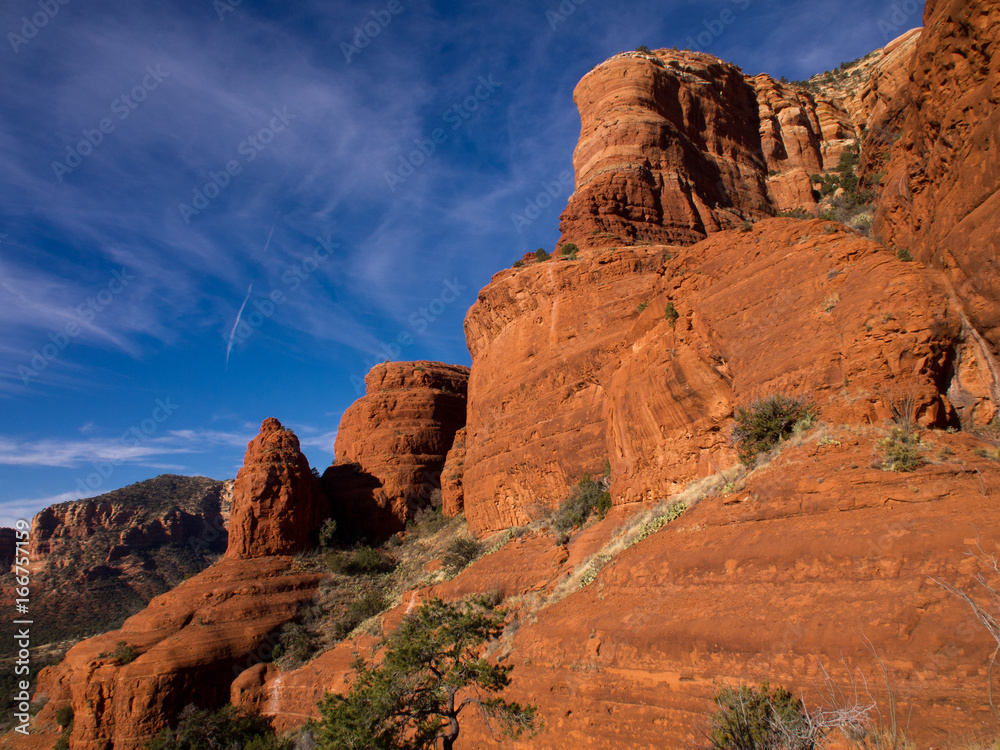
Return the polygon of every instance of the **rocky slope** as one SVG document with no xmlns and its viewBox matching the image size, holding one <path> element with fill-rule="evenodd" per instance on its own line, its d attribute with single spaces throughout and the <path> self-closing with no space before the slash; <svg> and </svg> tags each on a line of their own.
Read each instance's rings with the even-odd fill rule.
<svg viewBox="0 0 1000 750">
<path fill-rule="evenodd" d="M 268 418 L 262 423 L 259 435 L 248 444 L 243 465 L 237 475 L 233 490 L 233 502 L 229 528 L 229 542 L 226 555 L 231 558 L 250 558 L 271 555 L 293 554 L 314 547 L 322 521 L 330 515 L 327 499 L 300 448 L 298 438 L 275 418 Z"/>
<path fill-rule="evenodd" d="M 970 0 L 931 0 L 925 6 L 925 33 L 917 44 L 908 80 L 894 99 L 896 116 L 887 120 L 894 134 L 873 231 L 890 246 L 908 249 L 920 262 L 944 271 L 973 326 L 996 348 L 1000 343 L 1000 284 L 997 269 L 997 249 L 1000 239 L 996 218 L 1000 213 L 1000 118 L 997 93 L 1000 88 L 1000 58 L 994 53 L 1000 37 L 1000 10 L 995 3 Z"/>
<path fill-rule="evenodd" d="M 971 588 L 976 569 L 966 552 L 977 544 L 974 529 L 991 530 L 996 513 L 990 491 L 1000 482 L 1000 466 L 974 454 L 978 441 L 963 435 L 935 432 L 924 449 L 931 463 L 910 476 L 870 468 L 880 429 L 823 428 L 755 474 L 733 494 L 713 491 L 683 494 L 695 507 L 659 531 L 634 544 L 620 541 L 639 527 L 630 507 L 615 508 L 606 520 L 575 535 L 566 547 L 555 545 L 547 528 L 510 541 L 449 582 L 415 592 L 383 620 L 393 624 L 413 603 L 434 595 L 452 599 L 497 588 L 505 592 L 514 618 L 497 654 L 514 667 L 511 697 L 538 705 L 547 723 L 541 736 L 508 747 L 567 749 L 584 748 L 686 747 L 699 742 L 718 685 L 767 680 L 803 691 L 811 706 L 822 706 L 830 687 L 821 671 L 826 669 L 837 689 L 850 693 L 852 684 L 868 679 L 873 697 L 886 705 L 879 660 L 895 673 L 895 688 L 914 701 L 909 733 L 931 747 L 950 747 L 959 735 L 991 721 L 985 697 L 989 655 L 995 644 L 958 601 L 932 579 Z M 259 670 L 248 689 L 234 690 L 234 703 L 262 710 L 281 729 L 298 728 L 315 713 L 324 689 L 341 690 L 354 652 L 370 650 L 371 638 L 342 644 L 299 669 L 282 673 Z M 490 747 L 490 734 L 473 720 L 463 726 L 460 748 Z M 980 539 L 987 547 L 1000 540 L 992 530 Z M 937 460 L 933 452 L 947 446 L 951 452 Z M 910 708 L 899 705 L 901 722 Z"/>
<path fill-rule="evenodd" d="M 432 493 L 441 489 L 442 470 L 457 431 L 465 426 L 468 368 L 434 362 L 393 362 L 375 366 L 365 378 L 366 395 L 355 402 L 342 416 L 335 445 L 336 462 L 324 474 L 323 481 L 332 500 L 338 525 L 351 536 L 384 539 L 402 529 L 418 510 L 430 504 Z"/>
<path fill-rule="evenodd" d="M 54 505 L 39 512 L 32 523 L 28 550 L 35 593 L 32 604 L 39 626 L 35 629 L 36 644 L 102 632 L 118 625 L 128 616 L 141 610 L 154 596 L 166 592 L 186 577 L 198 573 L 227 548 L 226 524 L 232 484 L 201 477 L 164 475 L 93 498 Z"/>
<path fill-rule="evenodd" d="M 47 700 L 32 726 L 39 747 L 51 747 L 59 736 L 54 713 L 64 706 L 72 706 L 75 715 L 70 741 L 71 750 L 140 750 L 158 730 L 175 721 L 181 710 L 190 703 L 205 707 L 219 707 L 229 700 L 229 685 L 243 671 L 269 659 L 275 631 L 315 596 L 318 574 L 296 572 L 291 557 L 270 557 L 255 559 L 226 559 L 153 600 L 145 610 L 127 620 L 122 628 L 85 641 L 72 648 L 58 667 L 46 669 L 39 676 L 35 701 Z M 134 648 L 139 654 L 131 661 L 121 659 L 120 642 Z"/>
</svg>

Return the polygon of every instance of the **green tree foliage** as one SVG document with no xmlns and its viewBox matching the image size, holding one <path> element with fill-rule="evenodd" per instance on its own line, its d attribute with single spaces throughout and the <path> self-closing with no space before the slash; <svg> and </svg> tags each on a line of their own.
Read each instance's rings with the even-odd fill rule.
<svg viewBox="0 0 1000 750">
<path fill-rule="evenodd" d="M 713 698 L 719 709 L 710 719 L 709 741 L 711 750 L 812 750 L 814 746 L 814 737 L 808 726 L 801 701 L 783 688 L 772 690 L 767 682 L 762 682 L 758 688 L 742 685 L 737 688 L 723 687 Z"/>
<path fill-rule="evenodd" d="M 248 713 L 228 705 L 217 711 L 213 712 L 189 706 L 181 713 L 177 728 L 163 730 L 152 739 L 147 746 L 147 750 L 293 750 L 292 740 L 278 738 L 267 720 L 260 716 Z"/>
<path fill-rule="evenodd" d="M 358 676 L 347 695 L 327 694 L 319 705 L 321 721 L 313 725 L 317 750 L 429 750 L 440 745 L 446 750 L 452 749 L 460 731 L 459 717 L 466 708 L 478 709 L 491 726 L 512 737 L 537 730 L 536 708 L 504 700 L 497 695 L 509 685 L 511 667 L 491 664 L 482 655 L 484 645 L 502 634 L 506 610 L 496 609 L 482 597 L 458 603 L 446 603 L 439 599 L 430 600 L 405 617 L 398 629 L 384 641 L 384 659 L 378 667 L 360 660 L 354 665 Z"/>
<path fill-rule="evenodd" d="M 735 415 L 736 425 L 733 434 L 741 461 L 747 466 L 752 466 L 758 454 L 768 451 L 792 433 L 797 423 L 809 424 L 815 417 L 816 408 L 813 404 L 794 398 L 776 394 L 757 400 L 746 406 L 737 407 Z"/>
</svg>

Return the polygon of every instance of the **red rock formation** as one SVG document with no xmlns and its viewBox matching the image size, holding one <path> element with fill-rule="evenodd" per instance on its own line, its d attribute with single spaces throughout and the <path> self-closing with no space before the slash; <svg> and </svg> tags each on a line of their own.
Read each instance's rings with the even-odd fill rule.
<svg viewBox="0 0 1000 750">
<path fill-rule="evenodd" d="M 1000 243 L 1000 118 L 996 92 L 1000 89 L 1000 57 L 994 53 L 1000 38 L 1000 7 L 984 0 L 936 0 L 925 5 L 925 30 L 918 41 L 909 80 L 892 101 L 899 109 L 899 137 L 892 150 L 873 230 L 890 245 L 907 249 L 921 262 L 945 270 L 972 324 L 997 348 L 1000 344 L 1000 276 L 997 272 L 997 248 Z"/>
<path fill-rule="evenodd" d="M 764 73 L 751 79 L 759 102 L 760 137 L 762 149 L 770 172 L 784 172 L 794 169 L 802 169 L 810 175 L 836 166 L 843 149 L 857 137 L 849 115 L 840 102 L 777 81 Z"/>
<path fill-rule="evenodd" d="M 452 446 L 447 455 L 441 477 L 442 509 L 443 514 L 450 517 L 459 514 L 464 508 L 464 497 L 462 481 L 466 451 L 466 427 L 462 428 L 456 432 Z"/>
<path fill-rule="evenodd" d="M 121 629 L 85 641 L 72 648 L 60 665 L 40 672 L 36 696 L 49 700 L 35 721 L 33 732 L 56 741 L 55 712 L 64 706 L 73 706 L 74 718 L 70 747 L 74 750 L 141 750 L 155 732 L 176 720 L 180 711 L 190 703 L 209 708 L 219 707 L 229 700 L 231 684 L 243 671 L 269 659 L 274 632 L 315 596 L 319 575 L 294 572 L 292 558 L 227 559 L 153 600 L 146 609 L 128 620 Z M 119 641 L 137 648 L 140 656 L 128 664 L 117 663 L 112 656 Z"/>
<path fill-rule="evenodd" d="M 243 466 L 237 474 L 230 519 L 227 557 L 246 558 L 301 552 L 314 545 L 319 527 L 329 514 L 326 498 L 300 449 L 298 438 L 275 418 L 268 418 L 262 423 L 260 434 L 248 444 Z"/>
<path fill-rule="evenodd" d="M 402 529 L 416 511 L 429 504 L 431 493 L 440 488 L 442 468 L 457 431 L 465 425 L 468 368 L 432 362 L 393 362 L 376 365 L 366 376 L 366 395 L 354 403 L 342 417 L 335 445 L 336 463 L 324 473 L 324 483 L 333 503 L 334 514 L 348 533 L 382 539 Z"/>
<path fill-rule="evenodd" d="M 811 393 L 831 420 L 874 423 L 888 416 L 880 389 L 891 384 L 919 390 L 920 419 L 929 424 L 982 423 L 993 416 L 992 376 L 982 349 L 961 323 L 961 314 L 938 275 L 899 261 L 878 245 L 831 222 L 774 219 L 757 223 L 752 231 L 720 233 L 690 248 L 640 248 L 582 253 L 579 261 L 553 261 L 499 273 L 480 294 L 466 321 L 467 342 L 473 358 L 463 486 L 465 513 L 473 530 L 481 534 L 528 522 L 554 508 L 583 473 L 599 473 L 605 458 L 610 458 L 615 503 L 662 497 L 674 487 L 731 461 L 728 419 L 734 405 L 771 392 Z M 680 318 L 673 322 L 663 314 L 670 303 Z"/>
<path fill-rule="evenodd" d="M 573 96 L 581 115 L 581 136 L 573 157 L 577 185 L 560 222 L 563 239 L 585 246 L 605 245 L 620 241 L 697 242 L 708 233 L 740 224 L 743 220 L 773 214 L 766 188 L 767 168 L 761 155 L 756 94 L 738 69 L 707 54 L 660 50 L 652 54 L 622 53 L 595 67 L 577 86 Z"/>
<path fill-rule="evenodd" d="M 963 604 L 929 579 L 936 578 L 970 588 L 976 570 L 964 552 L 976 543 L 975 529 L 991 529 L 994 510 L 971 466 L 989 487 L 1000 482 L 998 465 L 973 453 L 977 441 L 962 435 L 933 434 L 934 444 L 950 446 L 951 457 L 907 475 L 868 468 L 879 433 L 848 427 L 786 451 L 735 495 L 707 497 L 661 532 L 617 553 L 588 586 L 580 578 L 598 554 L 625 547 L 608 544 L 630 524 L 627 507 L 614 508 L 607 519 L 577 535 L 566 548 L 553 545 L 549 532 L 514 539 L 449 582 L 409 594 L 383 621 L 390 629 L 408 609 L 431 595 L 452 599 L 498 588 L 513 599 L 515 626 L 500 648 L 506 663 L 514 665 L 511 698 L 538 705 L 546 725 L 542 735 L 510 746 L 524 748 L 683 747 L 698 741 L 713 707 L 711 696 L 720 684 L 768 680 L 805 693 L 809 706 L 818 708 L 826 694 L 820 663 L 844 690 L 852 683 L 844 664 L 860 669 L 885 708 L 876 664 L 866 638 L 896 672 L 897 687 L 914 699 L 909 736 L 930 746 L 950 747 L 963 732 L 991 719 L 985 698 L 988 660 L 994 644 Z M 234 703 L 261 710 L 282 729 L 294 728 L 317 716 L 315 705 L 325 690 L 343 691 L 353 653 L 372 654 L 371 638 L 346 642 L 302 668 L 278 675 L 259 668 L 234 693 Z M 486 747 L 489 734 L 473 720 L 463 725 L 459 748 Z M 995 533 L 982 540 L 987 546 L 1000 540 Z"/>
</svg>

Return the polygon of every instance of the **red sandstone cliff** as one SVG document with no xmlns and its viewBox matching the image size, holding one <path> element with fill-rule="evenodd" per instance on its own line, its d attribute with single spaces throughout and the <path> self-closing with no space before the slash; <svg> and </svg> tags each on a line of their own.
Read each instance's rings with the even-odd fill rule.
<svg viewBox="0 0 1000 750">
<path fill-rule="evenodd" d="M 972 324 L 996 347 L 1000 345 L 1000 279 L 997 266 L 1000 235 L 996 216 L 1000 215 L 1000 111 L 996 92 L 1000 89 L 1000 58 L 994 53 L 1000 38 L 1000 8 L 994 3 L 981 0 L 930 0 L 925 7 L 925 27 L 909 69 L 909 79 L 893 99 L 896 117 L 889 119 L 894 135 L 873 232 L 891 246 L 908 249 L 921 263 L 943 270 Z"/>
<path fill-rule="evenodd" d="M 416 511 L 430 504 L 431 494 L 440 489 L 442 470 L 457 431 L 465 426 L 468 368 L 433 362 L 393 362 L 376 365 L 365 378 L 366 395 L 354 403 L 343 415 L 335 444 L 336 463 L 324 472 L 324 483 L 331 498 L 338 523 L 347 534 L 382 539 L 402 529 Z"/>
<path fill-rule="evenodd" d="M 300 451 L 298 438 L 275 418 L 268 418 L 262 423 L 260 434 L 248 444 L 243 466 L 238 473 L 234 487 L 232 508 L 229 527 L 229 543 L 226 555 L 231 558 L 247 558 L 300 552 L 315 546 L 318 530 L 329 513 L 328 503 L 306 459 Z"/>
<path fill-rule="evenodd" d="M 661 498 L 679 484 L 733 462 L 728 425 L 734 404 L 773 392 L 809 393 L 818 401 L 827 420 L 873 425 L 889 415 L 879 389 L 894 384 L 919 389 L 919 417 L 924 424 L 986 424 L 995 413 L 988 355 L 963 325 L 961 313 L 938 274 L 898 260 L 880 246 L 831 222 L 778 219 L 759 222 L 751 231 L 723 232 L 688 248 L 632 248 L 582 253 L 579 261 L 553 261 L 499 273 L 480 294 L 465 323 L 473 363 L 462 489 L 469 526 L 481 534 L 528 522 L 552 510 L 584 473 L 599 473 L 605 459 L 610 459 L 614 503 Z M 678 313 L 675 321 L 664 316 L 668 304 Z"/>
</svg>

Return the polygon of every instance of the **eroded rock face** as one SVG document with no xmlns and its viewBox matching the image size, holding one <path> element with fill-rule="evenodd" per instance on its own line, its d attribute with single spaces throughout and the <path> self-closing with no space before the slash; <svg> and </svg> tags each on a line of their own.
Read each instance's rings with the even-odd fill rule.
<svg viewBox="0 0 1000 750">
<path fill-rule="evenodd" d="M 835 167 L 843 150 L 857 138 L 857 128 L 843 95 L 808 92 L 765 76 L 747 77 L 738 69 L 707 54 L 662 49 L 648 54 L 622 53 L 595 67 L 578 85 L 573 95 L 581 116 L 581 136 L 574 155 L 576 188 L 562 217 L 562 239 L 588 248 L 642 242 L 690 244 L 716 232 L 783 211 L 817 205 L 808 176 Z"/>
<path fill-rule="evenodd" d="M 878 423 L 889 416 L 884 390 L 902 389 L 915 392 L 916 416 L 925 424 L 981 424 L 993 417 L 992 376 L 982 347 L 963 325 L 960 311 L 939 274 L 900 261 L 878 245 L 832 222 L 773 219 L 757 223 L 751 231 L 722 232 L 688 248 L 653 247 L 584 252 L 578 261 L 550 261 L 499 273 L 480 294 L 466 321 L 467 342 L 473 357 L 463 488 L 465 513 L 473 530 L 480 534 L 526 523 L 553 510 L 584 473 L 599 474 L 606 458 L 610 462 L 614 503 L 661 499 L 684 482 L 733 463 L 729 434 L 733 405 L 777 392 L 812 396 L 830 420 L 858 424 Z"/>
<path fill-rule="evenodd" d="M 462 512 L 464 508 L 463 476 L 466 453 L 466 428 L 464 427 L 456 432 L 452 446 L 447 455 L 441 479 L 442 503 L 442 511 L 445 516 L 452 517 Z"/>
<path fill-rule="evenodd" d="M 468 367 L 433 362 L 391 362 L 375 366 L 365 378 L 366 395 L 354 403 L 342 416 L 335 445 L 336 462 L 324 474 L 324 484 L 332 500 L 334 514 L 341 528 L 352 535 L 381 539 L 401 530 L 416 511 L 429 505 L 433 493 L 441 488 L 441 472 L 457 431 L 465 426 Z"/>
<path fill-rule="evenodd" d="M 919 39 L 907 82 L 892 100 L 900 115 L 894 120 L 899 124 L 882 189 L 873 230 L 891 246 L 908 249 L 917 260 L 945 271 L 971 322 L 995 347 L 1000 346 L 1000 283 L 997 255 L 1000 238 L 1000 114 L 996 93 L 1000 88 L 1000 58 L 994 53 L 1000 38 L 1000 8 L 994 3 L 977 0 L 938 0 L 925 4 L 925 30 Z"/>
<path fill-rule="evenodd" d="M 269 660 L 279 626 L 295 617 L 299 607 L 313 599 L 321 575 L 293 572 L 293 560 L 285 556 L 248 560 L 227 558 L 167 593 L 155 598 L 145 610 L 127 620 L 122 628 L 82 642 L 70 649 L 62 663 L 40 672 L 35 700 L 49 700 L 36 719 L 31 734 L 48 739 L 50 748 L 59 736 L 54 713 L 65 705 L 73 707 L 74 717 L 70 746 L 74 750 L 142 750 L 157 731 L 173 723 L 186 705 L 193 703 L 204 708 L 219 708 L 229 700 L 233 681 L 246 670 Z M 120 641 L 135 648 L 139 656 L 129 663 L 119 663 L 113 656 Z"/>
<path fill-rule="evenodd" d="M 573 156 L 577 185 L 560 222 L 563 240 L 589 246 L 625 241 L 695 242 L 712 232 L 773 213 L 766 191 L 767 168 L 760 147 L 757 97 L 739 69 L 703 53 L 659 50 L 652 54 L 622 53 L 597 66 L 580 81 L 573 94 L 582 122 L 580 139 Z"/>
<path fill-rule="evenodd" d="M 248 558 L 301 552 L 314 546 L 319 528 L 329 513 L 327 500 L 300 449 L 298 438 L 275 418 L 268 418 L 262 423 L 259 435 L 248 444 L 243 466 L 238 473 L 235 481 L 229 527 L 229 543 L 226 555 L 231 558 Z"/>
</svg>

